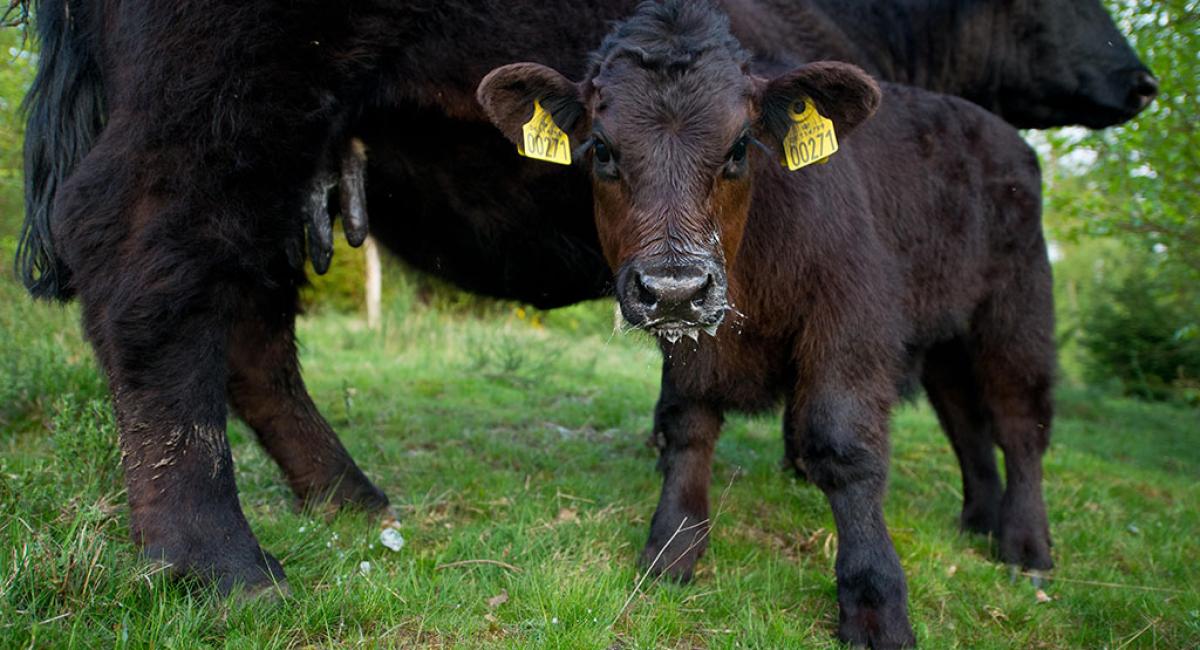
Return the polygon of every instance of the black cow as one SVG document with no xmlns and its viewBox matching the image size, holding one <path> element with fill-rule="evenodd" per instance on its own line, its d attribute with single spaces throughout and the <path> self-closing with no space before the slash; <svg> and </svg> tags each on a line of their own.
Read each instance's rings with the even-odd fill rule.
<svg viewBox="0 0 1200 650">
<path fill-rule="evenodd" d="M 657 336 L 664 358 L 662 392 L 654 415 L 664 484 L 641 561 L 652 571 L 688 580 L 708 540 L 711 460 L 726 410 L 759 411 L 785 402 L 784 418 L 814 483 L 827 494 L 837 528 L 838 637 L 880 649 L 912 645 L 905 577 L 883 519 L 890 410 L 909 378 L 922 380 L 963 463 L 964 512 L 980 531 L 997 534 L 1003 561 L 1038 569 L 1051 568 L 1049 531 L 1041 487 L 1041 458 L 1049 439 L 1055 357 L 1051 274 L 1040 223 L 1041 182 L 1036 155 L 1013 128 L 969 102 L 899 85 L 880 88 L 856 66 L 824 62 L 789 68 L 753 64 L 713 5 L 698 0 L 648 3 L 615 28 L 593 57 L 593 66 L 578 84 L 537 63 L 517 63 L 494 70 L 480 84 L 479 99 L 502 134 L 531 148 L 522 131 L 536 104 L 547 108 L 578 150 L 588 149 L 595 223 L 625 320 Z M 1000 487 L 992 439 L 1004 450 L 1007 486 Z"/>
<path fill-rule="evenodd" d="M 1023 129 L 1078 124 L 1099 128 L 1132 119 L 1157 93 L 1157 83 L 1137 57 L 1098 0 L 727 0 L 720 3 L 731 17 L 732 32 L 756 58 L 786 66 L 816 59 L 853 62 L 878 78 L 968 98 Z M 612 287 L 590 221 L 586 179 L 575 173 L 515 159 L 512 148 L 462 114 L 407 103 L 368 110 L 359 132 L 370 148 L 368 202 L 377 217 L 372 231 L 383 244 L 413 265 L 478 293 L 523 301 L 547 309 L 609 294 Z M 529 58 L 578 77 L 585 69 L 579 51 L 555 43 L 539 49 Z M 600 36 L 590 29 L 574 45 L 593 46 Z M 616 3 L 624 16 L 635 4 L 630 0 Z"/>
<path fill-rule="evenodd" d="M 584 3 L 559 0 L 517 5 L 501 0 L 435 0 L 338 3 L 260 0 L 198 4 L 41 0 L 34 7 L 42 55 L 31 95 L 26 147 L 27 215 L 18 255 L 19 272 L 35 295 L 81 299 L 85 329 L 109 382 L 119 423 L 134 540 L 151 556 L 172 562 L 176 572 L 211 576 L 221 585 L 262 586 L 282 577 L 278 564 L 261 550 L 241 513 L 225 433 L 226 403 L 252 427 L 300 499 L 383 509 L 387 498 L 362 475 L 306 393 L 296 361 L 293 327 L 306 244 L 302 214 L 325 220 L 319 197 L 340 170 L 350 206 L 362 191 L 361 156 L 350 136 L 363 135 L 371 154 L 376 235 L 404 257 L 475 290 L 553 306 L 600 295 L 608 278 L 589 218 L 586 175 L 569 169 L 550 171 L 514 158 L 506 141 L 493 133 L 472 93 L 489 68 L 511 60 L 538 60 L 581 75 L 588 50 L 633 2 Z M 309 242 L 316 263 L 326 254 L 328 222 L 312 224 Z M 765 8 L 747 6 L 737 14 L 761 21 Z M 1063 62 L 1080 69 L 1100 60 L 1088 55 Z M 361 218 L 355 217 L 350 234 L 361 235 Z"/>
</svg>

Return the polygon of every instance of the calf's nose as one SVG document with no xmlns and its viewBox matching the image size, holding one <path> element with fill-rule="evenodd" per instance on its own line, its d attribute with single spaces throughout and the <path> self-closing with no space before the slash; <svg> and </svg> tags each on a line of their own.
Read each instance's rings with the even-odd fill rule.
<svg viewBox="0 0 1200 650">
<path fill-rule="evenodd" d="M 713 273 L 697 268 L 668 268 L 637 272 L 635 276 L 637 299 L 647 310 L 654 319 L 694 322 L 700 313 L 714 285 Z"/>
<path fill-rule="evenodd" d="M 1130 107 L 1140 111 L 1150 104 L 1159 92 L 1159 81 L 1149 72 L 1144 70 L 1140 70 L 1134 73 L 1133 82 L 1128 101 Z"/>
</svg>

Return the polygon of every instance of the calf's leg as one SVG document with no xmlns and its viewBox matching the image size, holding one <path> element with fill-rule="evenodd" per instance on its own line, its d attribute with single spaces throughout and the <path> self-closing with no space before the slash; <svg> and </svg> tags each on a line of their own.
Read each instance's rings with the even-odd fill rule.
<svg viewBox="0 0 1200 650">
<path fill-rule="evenodd" d="M 945 433 L 951 443 L 960 465 L 963 489 L 963 504 L 959 523 L 964 530 L 998 537 L 1001 501 L 1003 490 L 996 462 L 993 439 L 991 433 L 992 422 L 982 403 L 980 389 L 971 366 L 971 356 L 962 340 L 953 340 L 936 346 L 927 353 L 922 379 L 927 395 Z"/>
<path fill-rule="evenodd" d="M 835 567 L 838 589 L 839 615 L 838 637 L 844 642 L 874 648 L 901 648 L 915 645 L 915 638 L 908 620 L 906 579 L 883 518 L 883 503 L 888 469 L 887 404 L 870 404 L 858 398 L 851 387 L 824 387 L 808 390 L 785 416 L 798 419 L 803 436 L 797 445 L 811 481 L 824 492 L 831 506 L 838 534 L 838 546 Z"/>
<path fill-rule="evenodd" d="M 687 398 L 677 392 L 665 368 L 660 396 L 655 411 L 654 436 L 660 447 L 658 467 L 663 476 L 663 484 L 659 502 L 651 522 L 650 536 L 641 556 L 641 565 L 655 575 L 663 574 L 681 581 L 690 581 L 697 561 L 707 547 L 709 528 L 709 488 L 713 450 L 723 419 L 721 412 L 713 407 Z"/>
<path fill-rule="evenodd" d="M 783 463 L 785 470 L 791 470 L 798 480 L 807 481 L 808 477 L 800 450 L 800 446 L 804 433 L 802 429 L 803 423 L 786 416 L 783 420 L 783 436 L 785 449 Z M 790 396 L 784 412 L 791 412 L 794 407 Z"/>
<path fill-rule="evenodd" d="M 279 466 L 297 498 L 305 505 L 355 506 L 368 511 L 381 511 L 388 507 L 388 498 L 366 478 L 312 401 L 301 376 L 294 335 L 296 296 L 294 284 L 284 284 L 287 288 L 250 295 L 241 304 L 232 332 L 228 353 L 228 399 L 236 414 L 253 429 L 260 443 Z"/>
<path fill-rule="evenodd" d="M 1035 267 L 1019 274 L 1009 287 L 1011 297 L 998 295 L 976 321 L 973 354 L 981 388 L 982 405 L 992 417 L 994 436 L 1004 454 L 1006 485 L 1000 506 L 999 521 L 999 554 L 1003 561 L 1028 568 L 1045 570 L 1052 568 L 1051 543 L 1042 486 L 1042 457 L 1049 443 L 1053 413 L 1053 383 L 1055 360 L 1052 307 L 1049 282 L 1049 270 Z"/>
</svg>

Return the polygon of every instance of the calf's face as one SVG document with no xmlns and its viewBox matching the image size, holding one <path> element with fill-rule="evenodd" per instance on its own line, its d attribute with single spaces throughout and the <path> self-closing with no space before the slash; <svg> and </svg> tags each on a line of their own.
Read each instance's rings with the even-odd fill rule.
<svg viewBox="0 0 1200 650">
<path fill-rule="evenodd" d="M 727 284 L 748 219 L 752 193 L 752 155 L 758 146 L 772 152 L 760 162 L 777 165 L 775 152 L 791 124 L 791 112 L 810 98 L 818 111 L 831 119 L 841 137 L 876 110 L 880 93 L 872 80 L 854 66 L 834 63 L 813 63 L 769 81 L 748 74 L 737 55 L 716 47 L 673 62 L 647 61 L 635 51 L 619 51 L 602 62 L 589 80 L 576 85 L 543 65 L 523 63 L 496 69 L 482 81 L 477 96 L 491 119 L 513 142 L 522 143 L 522 125 L 530 119 L 536 101 L 553 115 L 591 167 L 596 222 L 602 247 L 615 276 L 615 291 L 623 316 L 632 325 L 670 340 L 704 331 L 713 334 L 730 308 Z"/>
</svg>

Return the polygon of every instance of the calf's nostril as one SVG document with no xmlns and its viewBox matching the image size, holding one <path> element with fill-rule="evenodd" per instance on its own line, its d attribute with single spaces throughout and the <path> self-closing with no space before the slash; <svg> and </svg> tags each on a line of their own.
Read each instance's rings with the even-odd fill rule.
<svg viewBox="0 0 1200 650">
<path fill-rule="evenodd" d="M 652 288 L 648 287 L 645 277 L 641 273 L 635 274 L 635 284 L 638 301 L 645 306 L 652 307 L 656 305 L 658 301 L 658 297 Z"/>
<path fill-rule="evenodd" d="M 691 297 L 690 303 L 694 308 L 698 308 L 702 307 L 707 298 L 714 281 L 713 275 L 709 272 L 705 277 L 703 282 Z"/>
</svg>

